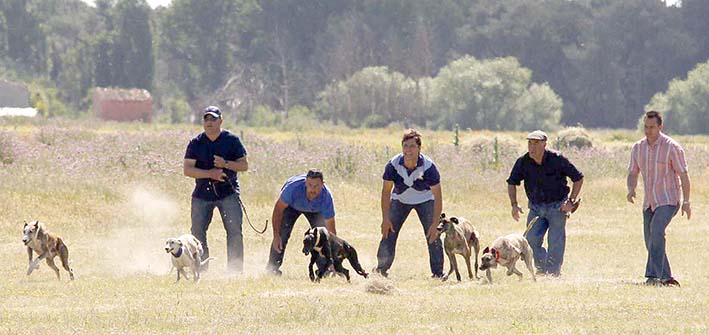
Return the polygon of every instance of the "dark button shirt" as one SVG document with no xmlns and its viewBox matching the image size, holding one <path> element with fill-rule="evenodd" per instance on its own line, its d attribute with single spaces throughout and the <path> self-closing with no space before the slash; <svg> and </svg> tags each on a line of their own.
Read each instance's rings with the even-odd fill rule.
<svg viewBox="0 0 709 335">
<path fill-rule="evenodd" d="M 574 182 L 581 180 L 584 175 L 566 158 L 556 151 L 545 150 L 541 165 L 537 164 L 529 155 L 528 153 L 517 159 L 515 164 L 507 181 L 508 185 L 520 185 L 523 179 L 526 195 L 531 203 L 542 204 L 561 201 L 567 198 L 570 189 L 567 185 L 567 176 Z"/>
<path fill-rule="evenodd" d="M 234 161 L 242 157 L 246 156 L 246 151 L 238 136 L 226 130 L 222 131 L 215 141 L 211 141 L 203 131 L 188 143 L 184 159 L 196 159 L 195 167 L 200 169 L 207 170 L 214 168 L 214 155 L 219 156 L 229 161 Z M 223 170 L 227 177 L 225 182 L 220 182 L 207 178 L 199 178 L 195 179 L 195 188 L 192 194 L 193 197 L 209 201 L 214 201 L 222 199 L 235 193 L 239 194 L 239 185 L 236 172 L 224 168 Z"/>
</svg>

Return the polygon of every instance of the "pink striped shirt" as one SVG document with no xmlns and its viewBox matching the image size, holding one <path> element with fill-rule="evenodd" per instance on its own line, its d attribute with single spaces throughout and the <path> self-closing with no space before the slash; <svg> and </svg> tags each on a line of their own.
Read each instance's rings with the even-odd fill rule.
<svg viewBox="0 0 709 335">
<path fill-rule="evenodd" d="M 661 132 L 654 144 L 650 145 L 646 137 L 633 145 L 628 169 L 629 173 L 642 173 L 644 189 L 643 209 L 649 208 L 654 211 L 658 206 L 669 205 L 679 205 L 681 193 L 679 174 L 688 172 L 684 151 L 680 144 Z"/>
</svg>

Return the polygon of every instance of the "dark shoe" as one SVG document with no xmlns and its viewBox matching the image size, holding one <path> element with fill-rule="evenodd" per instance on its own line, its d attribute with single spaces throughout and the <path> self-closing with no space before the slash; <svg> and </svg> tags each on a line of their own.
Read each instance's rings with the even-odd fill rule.
<svg viewBox="0 0 709 335">
<path fill-rule="evenodd" d="M 680 287 L 680 283 L 676 280 L 674 278 L 671 278 L 663 280 L 661 282 L 663 286 L 678 287 Z"/>
<path fill-rule="evenodd" d="M 554 278 L 559 278 L 561 276 L 560 272 L 552 272 L 554 273 L 549 273 L 548 275 Z"/>
<path fill-rule="evenodd" d="M 442 273 L 440 274 L 432 274 L 431 278 L 438 279 L 439 279 L 443 278 L 443 274 Z"/>
<path fill-rule="evenodd" d="M 649 279 L 648 277 L 644 284 L 648 286 L 661 286 L 662 284 L 662 283 L 658 278 L 654 278 L 650 277 Z"/>
<path fill-rule="evenodd" d="M 372 269 L 372 273 L 375 273 L 381 275 L 383 277 L 388 278 L 388 272 L 379 268 L 376 267 Z"/>
</svg>

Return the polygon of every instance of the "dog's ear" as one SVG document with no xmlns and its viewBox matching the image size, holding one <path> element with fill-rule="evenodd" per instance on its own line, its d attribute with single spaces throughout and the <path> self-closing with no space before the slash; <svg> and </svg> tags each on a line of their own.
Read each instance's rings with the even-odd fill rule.
<svg viewBox="0 0 709 335">
<path fill-rule="evenodd" d="M 485 247 L 484 251 L 483 249 L 483 254 L 488 253 L 489 253 L 490 250 L 489 247 Z"/>
<path fill-rule="evenodd" d="M 454 217 L 452 217 L 451 216 L 450 221 L 456 224 L 458 224 L 459 223 L 458 218 Z"/>
</svg>

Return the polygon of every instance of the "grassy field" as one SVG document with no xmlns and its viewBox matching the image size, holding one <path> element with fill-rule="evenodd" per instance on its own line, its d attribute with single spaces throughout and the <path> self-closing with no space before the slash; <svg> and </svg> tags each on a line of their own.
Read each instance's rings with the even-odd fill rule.
<svg viewBox="0 0 709 335">
<path fill-rule="evenodd" d="M 561 279 L 518 280 L 495 270 L 493 286 L 470 280 L 442 282 L 429 278 L 428 258 L 421 226 L 413 213 L 404 226 L 388 284 L 395 288 L 388 294 L 371 294 L 366 289 L 384 280 L 353 277 L 351 284 L 334 277 L 315 285 L 307 279 L 307 257 L 300 252 L 302 232 L 308 227 L 304 218 L 298 222 L 286 252 L 283 277 L 275 278 L 263 274 L 273 231 L 258 236 L 244 221 L 245 275 L 226 276 L 225 234 L 219 218 L 213 223 L 208 236 L 215 261 L 201 283 L 182 282 L 175 284 L 163 246 L 165 238 L 189 232 L 189 198 L 194 182 L 181 174 L 182 159 L 187 142 L 200 130 L 199 126 L 180 126 L 102 123 L 95 121 L 24 121 L 0 119 L 0 253 L 5 264 L 0 284 L 0 334 L 151 334 L 320 333 L 365 334 L 369 333 L 550 334 L 706 334 L 709 330 L 709 284 L 707 232 L 709 136 L 676 136 L 687 151 L 692 181 L 693 219 L 676 217 L 667 232 L 668 252 L 675 276 L 682 284 L 681 289 L 642 286 L 646 253 L 643 243 L 640 206 L 625 203 L 625 171 L 631 144 L 643 135 L 634 131 L 592 131 L 593 149 L 563 151 L 586 175 L 583 207 L 567 222 L 567 253 Z M 240 175 L 243 198 L 254 225 L 261 226 L 268 217 L 284 179 L 314 166 L 322 168 L 334 193 L 339 234 L 357 247 L 363 267 L 368 270 L 375 266 L 379 238 L 381 174 L 386 160 L 398 152 L 401 129 L 353 130 L 332 127 L 290 132 L 229 126 L 242 136 L 249 154 L 250 172 Z M 505 180 L 516 157 L 526 151 L 523 133 L 461 132 L 461 146 L 454 148 L 452 132 L 424 131 L 424 152 L 436 161 L 443 176 L 444 212 L 471 219 L 481 233 L 483 246 L 502 234 L 523 231 L 523 225 L 510 219 Z M 59 282 L 45 263 L 32 276 L 26 276 L 27 258 L 21 239 L 23 220 L 40 220 L 66 240 L 77 279 L 70 283 L 65 271 Z M 495 137 L 499 146 L 496 160 L 493 147 Z"/>
</svg>

